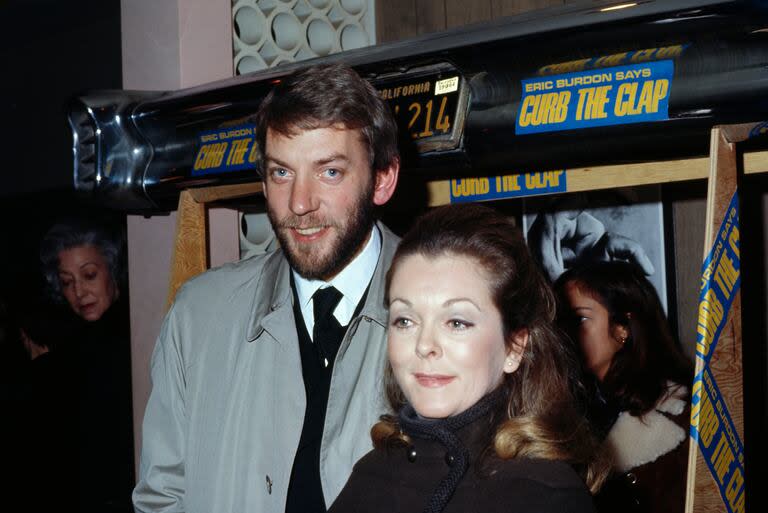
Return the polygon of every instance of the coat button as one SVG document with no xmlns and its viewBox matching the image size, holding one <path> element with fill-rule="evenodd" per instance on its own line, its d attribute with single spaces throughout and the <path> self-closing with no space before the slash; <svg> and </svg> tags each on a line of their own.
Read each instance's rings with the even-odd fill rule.
<svg viewBox="0 0 768 513">
<path fill-rule="evenodd" d="M 453 466 L 455 459 L 454 454 L 453 456 L 450 452 L 446 452 L 445 456 L 445 460 L 446 464 L 450 467 Z"/>
<path fill-rule="evenodd" d="M 270 477 L 270 476 L 267 475 L 266 478 L 266 483 L 268 494 L 271 494 L 272 490 L 272 487 L 273 483 Z"/>
<path fill-rule="evenodd" d="M 637 481 L 637 477 L 634 473 L 630 472 L 625 475 L 625 477 L 626 481 L 630 484 L 635 484 Z"/>
<path fill-rule="evenodd" d="M 407 457 L 408 461 L 412 463 L 416 461 L 417 454 L 416 449 L 413 445 L 412 445 L 407 448 Z"/>
</svg>

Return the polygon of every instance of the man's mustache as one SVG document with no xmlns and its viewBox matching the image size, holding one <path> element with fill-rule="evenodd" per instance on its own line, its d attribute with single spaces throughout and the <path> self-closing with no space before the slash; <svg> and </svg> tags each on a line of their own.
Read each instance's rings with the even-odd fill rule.
<svg viewBox="0 0 768 513">
<path fill-rule="evenodd" d="M 275 224 L 274 228 L 279 229 L 302 229 L 315 228 L 338 227 L 338 224 L 333 220 L 314 215 L 302 216 L 290 215 L 278 220 Z"/>
</svg>

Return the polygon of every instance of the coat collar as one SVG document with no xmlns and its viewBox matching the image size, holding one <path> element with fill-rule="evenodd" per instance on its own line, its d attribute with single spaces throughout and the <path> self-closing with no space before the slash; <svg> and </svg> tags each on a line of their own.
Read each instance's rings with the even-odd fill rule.
<svg viewBox="0 0 768 513">
<path fill-rule="evenodd" d="M 606 441 L 614 460 L 613 465 L 615 470 L 623 473 L 639 466 L 653 461 L 673 450 L 687 438 L 687 432 L 666 415 L 677 416 L 682 414 L 686 406 L 687 390 L 684 386 L 670 383 L 666 393 L 659 401 L 654 408 L 639 418 L 631 415 L 626 411 L 622 411 L 607 436 Z"/>
<path fill-rule="evenodd" d="M 390 231 L 386 226 L 379 222 L 377 224 L 382 235 L 382 245 L 381 250 L 375 271 L 371 281 L 364 305 L 363 305 L 360 315 L 368 318 L 386 328 L 388 321 L 388 309 L 384 303 L 386 273 L 388 272 L 391 262 L 400 240 L 400 238 Z"/>
<path fill-rule="evenodd" d="M 254 299 L 248 324 L 247 338 L 248 342 L 254 342 L 264 331 L 272 328 L 285 329 L 286 314 L 292 318 L 292 296 L 290 284 L 290 267 L 280 248 L 267 256 L 253 295 Z M 386 273 L 400 239 L 381 223 L 376 223 L 382 235 L 382 247 L 366 298 L 359 316 L 368 318 L 384 327 L 387 325 L 387 310 L 383 303 Z M 269 293 L 259 293 L 260 290 L 272 291 Z"/>
</svg>

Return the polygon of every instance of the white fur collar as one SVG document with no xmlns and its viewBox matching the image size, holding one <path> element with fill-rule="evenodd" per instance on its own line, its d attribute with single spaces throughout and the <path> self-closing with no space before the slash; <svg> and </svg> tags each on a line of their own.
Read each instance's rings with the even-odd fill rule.
<svg viewBox="0 0 768 513">
<path fill-rule="evenodd" d="M 654 461 L 659 457 L 671 451 L 686 439 L 687 432 L 664 415 L 666 413 L 674 416 L 679 415 L 684 411 L 686 404 L 687 388 L 681 385 L 669 384 L 667 391 L 653 409 L 640 418 L 630 415 L 627 411 L 622 411 L 607 436 L 606 441 L 614 459 L 614 469 L 622 473 L 646 463 Z"/>
</svg>

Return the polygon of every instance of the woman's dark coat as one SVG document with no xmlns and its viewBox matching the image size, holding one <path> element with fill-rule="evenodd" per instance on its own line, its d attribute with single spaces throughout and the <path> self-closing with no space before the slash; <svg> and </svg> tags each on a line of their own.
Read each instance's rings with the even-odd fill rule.
<svg viewBox="0 0 768 513">
<path fill-rule="evenodd" d="M 446 513 L 492 513 L 496 512 L 539 513 L 585 513 L 594 511 L 591 497 L 582 480 L 568 464 L 555 461 L 522 459 L 502 460 L 491 454 L 484 454 L 491 441 L 492 429 L 485 416 L 459 431 L 458 436 L 470 451 L 470 466 L 456 488 L 444 511 Z M 435 489 L 450 469 L 451 456 L 439 442 L 431 440 L 413 439 L 413 445 L 371 451 L 357 463 L 347 484 L 330 509 L 330 513 L 420 512 L 424 510 Z"/>
</svg>

